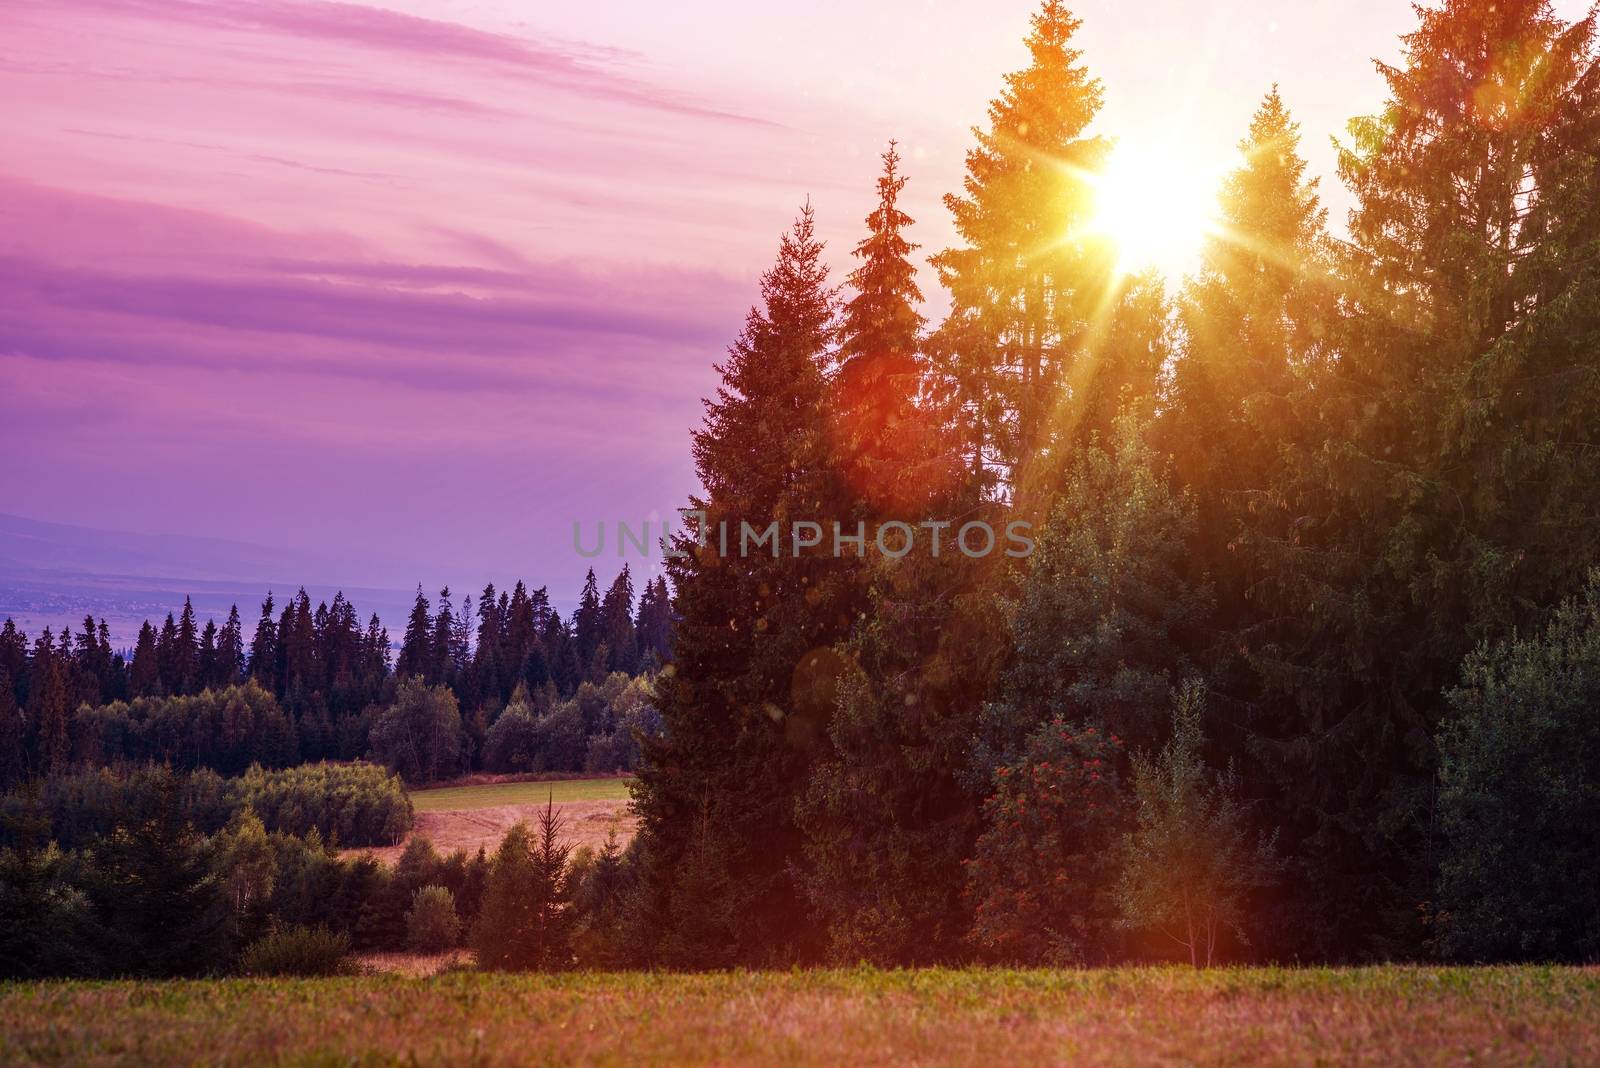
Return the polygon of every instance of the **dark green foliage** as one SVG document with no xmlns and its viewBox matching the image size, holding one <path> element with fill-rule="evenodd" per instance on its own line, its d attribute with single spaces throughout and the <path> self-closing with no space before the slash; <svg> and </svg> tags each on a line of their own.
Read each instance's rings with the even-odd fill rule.
<svg viewBox="0 0 1600 1068">
<path fill-rule="evenodd" d="M 965 784 L 977 709 L 991 686 L 1000 649 L 993 639 L 1001 626 L 985 584 L 990 562 L 919 553 L 878 569 L 870 615 L 843 651 L 853 666 L 839 678 L 835 712 L 829 727 L 833 754 L 815 768 L 795 811 L 806 840 L 802 885 L 814 920 L 828 932 L 826 955 L 835 962 L 934 963 L 961 958 L 971 913 L 961 899 L 965 863 L 978 828 L 977 804 Z"/>
<path fill-rule="evenodd" d="M 349 937 L 322 927 L 294 926 L 270 933 L 246 947 L 241 955 L 238 966 L 240 974 L 252 977 L 324 977 L 350 974 L 355 970 L 349 956 L 351 945 Z"/>
<path fill-rule="evenodd" d="M 571 904 L 572 885 L 566 866 L 571 847 L 560 843 L 561 819 L 550 806 L 541 815 L 536 833 L 520 822 L 508 831 L 492 860 L 473 939 L 480 967 L 492 970 L 562 970 L 573 963 L 573 931 L 576 917 Z"/>
<path fill-rule="evenodd" d="M 569 875 L 573 889 L 574 930 L 573 945 L 580 967 L 600 969 L 614 969 L 629 963 L 634 954 L 627 940 L 626 923 L 628 900 L 634 889 L 633 853 L 622 851 L 612 825 L 600 851 L 579 850 L 572 858 Z"/>
<path fill-rule="evenodd" d="M 395 703 L 378 717 L 371 730 L 371 745 L 375 757 L 411 783 L 426 783 L 459 774 L 462 768 L 464 741 L 459 707 L 454 693 L 442 686 L 429 686 L 415 676 L 402 682 L 395 696 Z"/>
<path fill-rule="evenodd" d="M 26 729 L 21 710 L 18 706 L 12 680 L 4 667 L 0 665 L 0 791 L 7 791 L 21 780 L 27 768 Z"/>
<path fill-rule="evenodd" d="M 1451 0 L 1420 11 L 1401 66 L 1380 65 L 1390 94 L 1382 114 L 1353 122 L 1339 173 L 1356 197 L 1348 253 L 1339 264 L 1345 314 L 1339 322 L 1337 359 L 1295 391 L 1294 416 L 1304 427 L 1283 452 L 1284 469 L 1251 533 L 1262 576 L 1252 593 L 1269 625 L 1250 651 L 1266 692 L 1256 749 L 1268 763 L 1283 797 L 1285 842 L 1296 856 L 1293 894 L 1305 908 L 1292 922 L 1304 953 L 1386 955 L 1418 952 L 1426 930 L 1417 918 L 1434 882 L 1430 824 L 1436 773 L 1435 731 L 1462 658 L 1479 641 L 1526 625 L 1571 588 L 1600 556 L 1600 522 L 1588 502 L 1600 459 L 1594 438 L 1600 402 L 1592 353 L 1598 278 L 1577 234 L 1593 224 L 1595 142 L 1595 82 L 1593 21 L 1565 24 L 1541 0 Z M 1586 206 L 1570 195 L 1576 181 L 1588 188 Z"/>
<path fill-rule="evenodd" d="M 460 939 L 461 925 L 456 909 L 454 895 L 444 886 L 428 885 L 418 889 L 413 896 L 411 907 L 407 915 L 407 937 L 410 948 L 423 953 L 438 953 L 455 947 Z"/>
<path fill-rule="evenodd" d="M 975 770 L 984 777 L 992 767 L 1014 760 L 1027 736 L 1041 723 L 1056 718 L 1088 723 L 1118 734 L 1132 746 L 1151 746 L 1159 739 L 1168 693 L 1184 665 L 1183 651 L 1209 609 L 1209 588 L 1191 585 L 1185 563 L 1196 520 L 1193 499 L 1170 489 L 1166 470 L 1147 445 L 1144 426 L 1131 411 L 1118 418 L 1113 440 L 1091 443 L 1081 451 L 1064 478 L 1058 500 L 1014 590 L 1001 599 L 1013 652 L 1000 680 L 996 699 L 984 711 Z"/>
<path fill-rule="evenodd" d="M 823 520 L 849 512 L 827 464 L 823 403 L 834 299 L 809 206 L 782 239 L 776 264 L 762 278 L 762 298 L 721 368 L 723 379 L 693 440 L 697 469 L 708 496 L 693 505 L 705 513 L 706 548 L 684 537 L 669 564 L 678 616 L 672 667 L 657 683 L 664 730 L 646 746 L 635 797 L 642 824 L 641 901 L 646 912 L 661 919 L 655 935 L 677 960 L 708 941 L 691 932 L 732 919 L 732 954 L 750 963 L 810 953 L 816 933 L 804 920 L 792 873 L 801 848 L 792 808 L 812 763 L 826 752 L 832 681 L 838 665 L 829 647 L 849 630 L 861 592 L 849 568 L 826 552 L 796 558 L 718 551 L 720 525 L 728 523 L 736 539 L 741 521 L 761 530 L 780 516 Z M 711 878 L 685 858 L 697 836 L 715 841 L 693 848 L 726 868 L 727 878 Z M 736 890 L 746 908 L 715 895 Z M 713 949 L 720 960 L 729 954 L 726 938 Z"/>
<path fill-rule="evenodd" d="M 1594 844 L 1600 824 L 1600 615 L 1600 572 L 1592 572 L 1581 595 L 1558 608 L 1545 630 L 1480 647 L 1464 660 L 1461 683 L 1449 693 L 1450 711 L 1439 729 L 1441 761 L 1438 818 L 1447 846 L 1442 864 L 1436 943 L 1444 954 L 1468 960 L 1595 960 L 1600 954 L 1600 855 Z"/>
<path fill-rule="evenodd" d="M 1275 852 L 1276 835 L 1262 836 L 1252 833 L 1239 795 L 1239 783 L 1231 769 L 1220 776 L 1207 767 L 1202 756 L 1204 689 L 1198 680 L 1189 680 L 1175 693 L 1171 737 L 1156 758 L 1137 752 L 1133 759 L 1137 825 L 1124 839 L 1116 891 L 1122 922 L 1131 929 L 1157 931 L 1186 953 L 1192 966 L 1211 966 L 1217 953 L 1219 935 L 1230 931 L 1239 944 L 1248 945 L 1246 928 L 1252 913 L 1252 895 L 1273 885 L 1282 866 Z"/>
<path fill-rule="evenodd" d="M 25 809 L 5 815 L 6 830 L 14 845 L 0 849 L 0 979 L 23 979 L 93 975 L 101 971 L 100 932 L 91 913 L 89 900 L 82 889 L 83 875 L 78 858 L 65 854 L 47 839 L 48 821 L 41 812 Z"/>
<path fill-rule="evenodd" d="M 295 727 L 274 698 L 252 679 L 244 685 L 208 691 L 193 696 L 137 698 L 94 708 L 80 708 L 72 720 L 76 763 L 92 766 L 116 762 L 161 763 L 183 770 L 210 768 L 224 775 L 238 775 L 250 766 L 283 767 L 296 763 L 300 757 Z"/>
<path fill-rule="evenodd" d="M 170 773 L 152 773 L 152 787 L 109 834 L 90 845 L 87 890 L 92 914 L 103 935 L 101 955 L 110 974 L 164 977 L 204 974 L 222 968 L 231 955 L 229 908 L 221 882 L 213 872 L 207 844 L 185 818 L 179 792 L 180 784 Z"/>
<path fill-rule="evenodd" d="M 400 781 L 377 766 L 324 764 L 274 771 L 251 767 L 241 778 L 226 780 L 206 769 L 188 775 L 175 782 L 176 796 L 183 818 L 207 835 L 221 830 L 243 810 L 252 810 L 271 831 L 303 836 L 312 833 L 351 846 L 394 844 L 411 828 L 411 804 Z M 44 779 L 34 793 L 11 794 L 0 801 L 0 813 L 10 820 L 36 810 L 48 822 L 46 837 L 69 849 L 85 848 L 95 837 L 109 834 L 126 813 L 151 808 L 167 785 L 160 768 L 126 772 L 104 769 Z"/>
<path fill-rule="evenodd" d="M 994 793 L 983 803 L 984 830 L 977 840 L 967 875 L 967 893 L 975 911 L 970 940 L 985 958 L 1052 966 L 1104 963 L 1116 958 L 1115 907 L 1108 890 L 1118 869 L 1117 847 L 1131 807 L 1118 773 L 1124 757 L 1121 740 L 1094 726 L 1075 726 L 1058 717 L 1035 727 L 1017 761 L 996 769 Z"/>
</svg>

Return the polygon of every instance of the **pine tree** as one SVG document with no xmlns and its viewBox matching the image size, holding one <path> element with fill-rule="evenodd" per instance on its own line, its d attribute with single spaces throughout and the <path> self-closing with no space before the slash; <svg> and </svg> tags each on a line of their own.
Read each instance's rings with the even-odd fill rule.
<svg viewBox="0 0 1600 1068">
<path fill-rule="evenodd" d="M 600 605 L 600 613 L 607 652 L 607 671 L 633 675 L 639 671 L 639 653 L 633 617 L 633 587 L 629 567 L 625 564 L 607 590 Z"/>
<path fill-rule="evenodd" d="M 156 662 L 159 668 L 161 686 L 163 694 L 177 694 L 180 678 L 178 628 L 174 615 L 170 611 L 156 635 Z"/>
<path fill-rule="evenodd" d="M 705 516 L 706 548 L 682 538 L 668 569 L 677 592 L 673 671 L 660 685 L 664 733 L 648 744 L 635 796 L 642 823 L 642 910 L 661 916 L 659 951 L 709 915 L 736 915 L 732 955 L 748 962 L 813 953 L 816 933 L 804 922 L 791 872 L 800 844 L 792 811 L 809 766 L 825 748 L 832 687 L 839 666 L 828 647 L 849 629 L 858 592 L 830 554 L 776 558 L 760 552 L 719 551 L 720 531 L 728 524 L 736 544 L 741 521 L 759 530 L 776 520 L 848 514 L 828 466 L 823 403 L 834 301 L 809 205 L 780 243 L 778 260 L 762 279 L 762 298 L 720 369 L 723 380 L 694 439 L 694 455 L 706 497 L 692 502 Z M 699 821 L 716 840 L 706 845 L 731 876 L 715 885 L 736 888 L 747 909 L 685 891 L 679 869 Z"/>
<path fill-rule="evenodd" d="M 17 628 L 13 620 L 8 617 L 0 628 L 0 667 L 13 681 L 19 690 L 16 696 L 20 703 L 23 695 L 20 689 L 24 684 L 26 676 L 28 652 L 26 635 Z"/>
<path fill-rule="evenodd" d="M 646 584 L 640 599 L 636 621 L 636 641 L 646 670 L 655 669 L 671 659 L 673 618 L 670 593 L 663 575 Z"/>
<path fill-rule="evenodd" d="M 61 774 L 68 769 L 71 753 L 67 679 L 70 668 L 70 641 L 64 633 L 61 650 L 54 646 L 50 629 L 46 628 L 36 642 L 29 670 L 27 716 L 33 735 L 34 767 L 43 775 Z"/>
<path fill-rule="evenodd" d="M 222 888 L 210 866 L 203 842 L 183 817 L 179 783 L 169 770 L 159 769 L 148 772 L 151 788 L 139 793 L 149 799 L 127 815 L 114 832 L 97 842 L 90 851 L 91 874 L 89 894 L 95 914 L 105 932 L 104 953 L 114 974 L 168 977 L 201 974 L 222 964 L 229 956 L 228 911 Z"/>
<path fill-rule="evenodd" d="M 273 693 L 280 692 L 276 671 L 277 653 L 277 625 L 273 617 L 274 603 L 270 590 L 261 606 L 261 614 L 250 646 L 249 673 L 263 688 Z"/>
<path fill-rule="evenodd" d="M 1328 941 L 1295 948 L 1310 953 L 1391 954 L 1416 945 L 1415 905 L 1431 893 L 1435 729 L 1462 657 L 1478 640 L 1509 632 L 1576 585 L 1585 567 L 1600 558 L 1600 525 L 1587 502 L 1600 467 L 1600 392 L 1590 356 L 1600 297 L 1596 273 L 1572 243 L 1587 219 L 1594 234 L 1595 16 L 1566 25 L 1540 0 L 1449 0 L 1419 11 L 1402 66 L 1379 65 L 1391 97 L 1381 115 L 1354 121 L 1338 169 L 1357 199 L 1342 267 L 1349 315 L 1340 323 L 1338 360 L 1296 399 L 1306 441 L 1288 449 L 1262 548 L 1262 609 L 1284 625 L 1252 656 L 1274 700 L 1261 719 L 1259 749 L 1273 757 L 1286 808 L 1285 837 L 1300 860 L 1295 895 L 1307 907 L 1294 926 Z"/>
<path fill-rule="evenodd" d="M 133 697 L 156 696 L 162 693 L 156 634 L 150 623 L 146 620 L 142 625 L 137 639 L 132 662 L 129 671 L 129 685 Z"/>
<path fill-rule="evenodd" d="M 474 934 L 474 942 L 480 966 L 497 970 L 559 970 L 570 966 L 572 959 L 572 921 L 567 863 L 570 847 L 560 843 L 561 819 L 550 804 L 541 815 L 537 835 L 532 835 L 526 825 L 519 822 L 507 832 L 493 858 Z"/>
<path fill-rule="evenodd" d="M 200 689 L 210 688 L 217 673 L 217 645 L 219 632 L 213 620 L 208 619 L 200 638 L 196 670 L 196 674 Z"/>
<path fill-rule="evenodd" d="M 605 621 L 602 614 L 599 590 L 594 570 L 590 568 L 587 572 L 578 607 L 571 620 L 576 644 L 575 652 L 577 660 L 586 670 L 593 661 L 596 651 L 605 638 Z M 590 677 L 585 681 L 597 681 Z"/>
<path fill-rule="evenodd" d="M 506 622 L 497 603 L 494 584 L 486 584 L 478 602 L 477 634 L 471 673 L 473 681 L 472 688 L 476 703 L 493 700 L 497 705 L 505 700 L 506 694 L 502 692 L 503 677 L 506 673 L 502 665 L 507 653 L 502 647 L 505 641 Z"/>
<path fill-rule="evenodd" d="M 433 625 L 430 605 L 419 584 L 395 668 L 397 675 L 402 678 L 415 678 L 430 681 L 434 664 Z"/>
<path fill-rule="evenodd" d="M 1054 433 L 1058 404 L 1074 362 L 1074 345 L 1105 296 L 1106 270 L 1074 237 L 1092 210 L 1089 186 L 1078 176 L 1095 168 L 1104 154 L 1104 143 L 1085 134 L 1101 105 L 1101 84 L 1087 73 L 1071 40 L 1081 24 L 1058 0 L 1046 0 L 1033 18 L 1027 41 L 1031 65 L 1007 76 L 1004 92 L 989 105 L 987 129 L 975 131 L 978 144 L 968 152 L 964 194 L 945 197 L 963 246 L 942 252 L 932 260 L 951 296 L 952 310 L 933 347 L 939 373 L 949 381 L 966 465 L 977 482 L 1018 481 L 1020 464 L 1041 461 Z"/>
<path fill-rule="evenodd" d="M 8 792 L 24 778 L 27 769 L 26 732 L 24 721 L 16 700 L 14 685 L 4 667 L 0 665 L 0 794 Z"/>
<path fill-rule="evenodd" d="M 1025 740 L 1040 724 L 1059 717 L 1110 732 L 1135 747 L 1152 747 L 1159 741 L 1170 691 L 1185 668 L 1184 650 L 1192 646 L 1191 633 L 1208 617 L 1210 588 L 1189 583 L 1184 570 L 1196 519 L 1192 497 L 1172 491 L 1167 470 L 1147 443 L 1148 427 L 1132 411 L 1121 418 L 1113 440 L 1092 443 L 1077 457 L 1061 489 L 1059 500 L 1014 586 L 1002 592 L 1001 608 L 1012 650 L 993 701 L 984 710 L 976 761 L 982 771 L 1017 760 Z"/>
<path fill-rule="evenodd" d="M 1304 438 L 1293 400 L 1315 385 L 1331 359 L 1337 313 L 1324 211 L 1299 151 L 1300 134 L 1275 87 L 1261 103 L 1239 148 L 1242 162 L 1222 185 L 1216 234 L 1207 241 L 1200 270 L 1185 288 L 1179 308 L 1187 345 L 1174 368 L 1171 398 L 1158 427 L 1159 443 L 1173 455 L 1176 474 L 1194 496 L 1199 514 L 1190 573 L 1211 576 L 1217 590 L 1216 638 L 1207 654 L 1216 683 L 1226 685 L 1235 698 L 1250 701 L 1253 682 L 1243 664 L 1264 623 L 1250 600 L 1253 587 L 1262 580 L 1259 538 L 1276 536 L 1274 511 L 1265 504 L 1281 479 L 1282 451 Z"/>
<path fill-rule="evenodd" d="M 446 586 L 440 590 L 437 611 L 433 623 L 428 681 L 433 684 L 453 685 L 455 681 L 455 643 L 456 633 L 455 612 L 450 600 L 450 588 Z"/>
<path fill-rule="evenodd" d="M 200 687 L 198 629 L 191 598 L 186 597 L 184 607 L 176 630 L 172 655 L 172 669 L 173 674 L 171 692 L 178 694 L 189 694 L 197 692 Z"/>
<path fill-rule="evenodd" d="M 946 433 L 937 405 L 926 403 L 920 333 L 924 320 L 918 308 L 923 299 L 909 255 L 917 248 L 903 234 L 913 221 L 897 204 L 907 180 L 898 170 L 899 158 L 893 141 L 883 156 L 884 170 L 878 181 L 879 202 L 866 219 L 868 234 L 853 251 L 860 263 L 846 280 L 855 295 L 844 304 L 839 333 L 838 367 L 830 382 L 832 461 L 859 506 L 852 514 L 840 517 L 847 525 L 864 520 L 874 529 L 884 518 L 923 520 L 928 499 L 952 485 L 963 473 L 953 437 Z"/>
</svg>

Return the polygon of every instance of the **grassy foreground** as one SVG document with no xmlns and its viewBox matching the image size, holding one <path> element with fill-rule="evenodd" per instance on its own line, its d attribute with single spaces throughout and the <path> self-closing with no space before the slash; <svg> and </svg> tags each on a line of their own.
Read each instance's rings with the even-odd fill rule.
<svg viewBox="0 0 1600 1068">
<path fill-rule="evenodd" d="M 557 804 L 568 802 L 596 800 L 628 800 L 628 779 L 623 777 L 515 782 L 446 787 L 413 791 L 410 795 L 415 812 L 460 811 L 514 805 L 542 805 L 552 800 Z"/>
<path fill-rule="evenodd" d="M 1493 968 L 1473 969 L 1375 968 L 1354 970 L 1222 970 L 1128 969 L 1081 972 L 967 970 L 723 973 L 707 975 L 583 974 L 549 977 L 458 974 L 420 980 L 395 977 L 283 981 L 56 983 L 0 985 L 0 1062 L 7 1064 L 497 1064 L 628 1063 L 817 1064 L 1123 1063 L 1600 1064 L 1600 969 Z"/>
</svg>

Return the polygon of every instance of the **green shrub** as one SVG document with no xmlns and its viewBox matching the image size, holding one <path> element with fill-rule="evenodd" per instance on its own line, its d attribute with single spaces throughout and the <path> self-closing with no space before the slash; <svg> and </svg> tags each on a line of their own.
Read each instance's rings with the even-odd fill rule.
<svg viewBox="0 0 1600 1068">
<path fill-rule="evenodd" d="M 350 974 L 354 969 L 349 957 L 350 939 L 345 934 L 333 932 L 324 927 L 303 927 L 295 926 L 270 933 L 247 947 L 241 957 L 239 967 L 241 974 L 254 977 L 282 976 L 303 977 L 332 976 Z"/>
<path fill-rule="evenodd" d="M 1466 960 L 1594 960 L 1600 956 L 1600 852 L 1594 847 L 1600 819 L 1600 640 L 1600 571 L 1594 571 L 1578 597 L 1560 606 L 1544 630 L 1479 647 L 1463 663 L 1461 684 L 1447 694 L 1451 711 L 1440 727 L 1439 825 L 1446 843 L 1440 871 L 1440 909 L 1435 918 L 1435 944 L 1445 955 Z"/>
<path fill-rule="evenodd" d="M 428 885 L 417 889 L 407 918 L 408 942 L 414 950 L 424 953 L 439 953 L 455 947 L 460 939 L 461 925 L 456 909 L 454 896 L 449 889 L 436 885 Z"/>
</svg>

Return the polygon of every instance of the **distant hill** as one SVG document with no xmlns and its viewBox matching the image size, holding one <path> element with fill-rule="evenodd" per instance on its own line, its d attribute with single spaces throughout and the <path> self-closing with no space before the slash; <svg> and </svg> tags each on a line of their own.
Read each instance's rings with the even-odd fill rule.
<svg viewBox="0 0 1600 1068">
<path fill-rule="evenodd" d="M 360 580 L 383 570 L 393 573 L 405 566 L 391 562 L 342 561 L 329 556 L 222 539 L 183 535 L 161 536 L 53 523 L 0 513 L 0 619 L 11 617 L 33 637 L 47 626 L 57 630 L 65 623 L 77 628 L 86 614 L 107 619 L 115 644 L 131 646 L 143 619 L 158 621 L 192 597 L 199 618 L 225 619 L 230 606 L 237 603 L 249 633 L 253 631 L 263 596 L 272 589 L 280 604 L 303 584 L 314 601 L 330 599 L 341 588 L 364 618 L 374 612 L 391 628 L 408 613 L 415 590 L 353 585 L 342 579 Z"/>
</svg>

